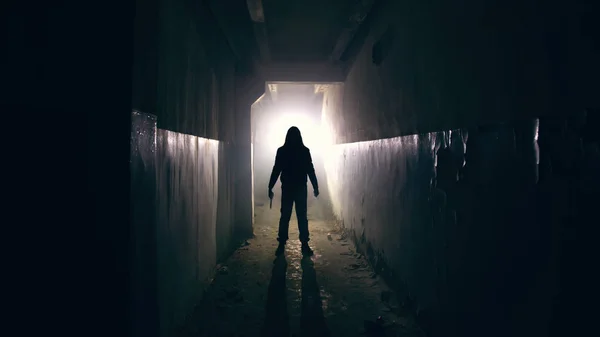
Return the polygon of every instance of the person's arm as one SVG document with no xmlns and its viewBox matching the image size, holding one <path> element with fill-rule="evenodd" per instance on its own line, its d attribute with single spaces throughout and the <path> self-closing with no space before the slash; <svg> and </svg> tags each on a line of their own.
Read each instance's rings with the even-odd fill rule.
<svg viewBox="0 0 600 337">
<path fill-rule="evenodd" d="M 282 170 L 282 166 L 281 159 L 282 161 L 280 150 L 279 148 L 276 155 L 275 162 L 274 167 L 273 167 L 268 187 L 269 191 L 271 191 L 276 183 Z"/>
<path fill-rule="evenodd" d="M 318 195 L 319 187 L 318 188 L 318 183 L 313 164 L 312 159 L 310 152 L 311 151 L 307 149 L 307 173 L 311 183 L 315 192 L 315 196 Z"/>
</svg>

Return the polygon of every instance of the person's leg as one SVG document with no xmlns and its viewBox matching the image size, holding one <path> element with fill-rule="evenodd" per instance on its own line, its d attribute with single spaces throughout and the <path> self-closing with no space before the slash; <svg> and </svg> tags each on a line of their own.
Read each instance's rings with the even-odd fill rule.
<svg viewBox="0 0 600 337">
<path fill-rule="evenodd" d="M 282 188 L 281 207 L 280 211 L 281 213 L 279 224 L 278 240 L 281 245 L 285 245 L 285 244 L 288 239 L 288 233 L 289 223 L 291 216 L 294 201 L 294 197 L 288 189 Z"/>
<path fill-rule="evenodd" d="M 302 253 L 305 255 L 312 255 L 313 253 L 308 245 L 309 239 L 310 241 L 309 235 L 307 213 L 307 190 L 306 185 L 298 189 L 295 194 L 296 216 L 297 214 L 299 233 L 299 238 L 302 244 Z"/>
<path fill-rule="evenodd" d="M 308 223 L 307 214 L 307 190 L 306 186 L 297 189 L 296 193 L 294 193 L 294 197 L 296 214 L 298 222 L 299 236 L 299 240 L 303 243 L 308 243 L 309 239 Z"/>
</svg>

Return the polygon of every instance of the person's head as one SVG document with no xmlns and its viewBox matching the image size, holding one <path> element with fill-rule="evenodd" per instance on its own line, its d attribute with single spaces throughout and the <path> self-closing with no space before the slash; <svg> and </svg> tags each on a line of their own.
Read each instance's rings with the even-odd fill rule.
<svg viewBox="0 0 600 337">
<path fill-rule="evenodd" d="M 293 126 L 288 129 L 286 137 L 284 146 L 303 146 L 302 136 L 301 135 L 300 131 L 297 127 Z"/>
</svg>

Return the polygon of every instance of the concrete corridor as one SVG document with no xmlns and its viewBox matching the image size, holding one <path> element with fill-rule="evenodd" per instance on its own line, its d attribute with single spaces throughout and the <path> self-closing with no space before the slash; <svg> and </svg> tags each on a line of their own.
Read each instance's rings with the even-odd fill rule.
<svg viewBox="0 0 600 337">
<path fill-rule="evenodd" d="M 381 278 L 374 273 L 362 255 L 356 252 L 354 246 L 329 215 L 327 198 L 322 196 L 317 199 L 309 195 L 308 213 L 311 238 L 310 244 L 314 251 L 313 257 L 302 257 L 295 214 L 290 223 L 290 238 L 284 255 L 276 259 L 275 252 L 280 203 L 276 193 L 273 203 L 273 209 L 269 209 L 268 199 L 256 197 L 254 237 L 244 242 L 227 261 L 218 266 L 218 272 L 206 292 L 205 297 L 188 320 L 179 336 L 183 337 L 302 336 L 407 336 L 424 336 L 409 312 L 404 310 L 395 302 L 390 289 Z"/>
<path fill-rule="evenodd" d="M 13 38 L 5 49 L 11 57 L 3 74 L 9 88 L 23 88 L 23 93 L 4 92 L 3 113 L 26 117 L 28 124 L 5 123 L 11 126 L 41 125 L 51 136 L 14 138 L 37 142 L 22 152 L 37 160 L 35 176 L 58 183 L 49 201 L 56 201 L 58 229 L 71 209 L 86 213 L 73 217 L 74 230 L 60 240 L 81 241 L 89 252 L 71 250 L 77 266 L 91 269 L 80 283 L 86 304 L 75 309 L 96 322 L 86 323 L 85 336 L 171 337 L 176 336 L 375 336 L 380 315 L 385 335 L 443 337 L 553 337 L 594 335 L 600 281 L 596 275 L 600 184 L 600 80 L 599 1 L 576 0 L 567 4 L 530 0 L 486 1 L 355 0 L 333 1 L 311 0 L 138 0 L 104 4 L 105 12 L 60 6 L 27 24 L 16 14 L 6 21 Z M 306 146 L 322 154 L 321 197 L 314 199 L 309 186 L 311 246 L 316 254 L 308 260 L 300 257 L 295 215 L 290 223 L 290 240 L 284 259 L 274 260 L 280 191 L 276 186 L 273 208 L 269 208 L 264 174 L 257 183 L 252 161 L 261 161 L 271 169 L 274 153 L 259 150 L 275 125 L 260 120 L 284 114 L 309 114 L 320 121 L 325 136 Z M 71 193 L 81 204 L 64 203 L 55 191 L 63 192 L 65 181 L 80 186 L 79 171 L 87 177 L 87 198 L 81 192 Z M 47 166 L 35 150 L 80 155 L 72 164 L 56 159 Z M 51 118 L 69 116 L 57 131 L 32 117 L 42 114 Z M 303 84 L 303 95 L 292 100 L 286 87 Z M 46 166 L 66 172 L 64 180 L 45 173 Z M 86 138 L 72 133 L 87 126 Z M 45 214 L 29 204 L 27 213 Z M 308 141 L 311 127 L 300 127 Z M 84 110 L 89 118 L 76 127 Z M 31 44 L 22 43 L 22 37 L 34 37 Z M 62 134 L 67 142 L 51 138 Z"/>
</svg>

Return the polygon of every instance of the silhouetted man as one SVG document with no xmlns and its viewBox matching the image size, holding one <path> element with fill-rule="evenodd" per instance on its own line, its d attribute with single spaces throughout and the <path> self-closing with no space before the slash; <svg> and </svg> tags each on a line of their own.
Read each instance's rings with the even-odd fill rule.
<svg viewBox="0 0 600 337">
<path fill-rule="evenodd" d="M 269 198 L 273 198 L 273 194 L 272 189 L 281 173 L 282 192 L 281 205 L 281 215 L 278 236 L 279 246 L 276 252 L 278 256 L 283 253 L 288 236 L 289 223 L 291 216 L 293 204 L 295 203 L 296 214 L 298 222 L 299 234 L 299 238 L 302 244 L 302 252 L 306 255 L 311 255 L 312 251 L 308 245 L 309 239 L 307 212 L 307 176 L 309 177 L 314 190 L 315 198 L 319 195 L 318 183 L 309 149 L 303 143 L 300 131 L 297 127 L 291 127 L 287 133 L 284 145 L 278 149 L 268 188 Z"/>
</svg>

